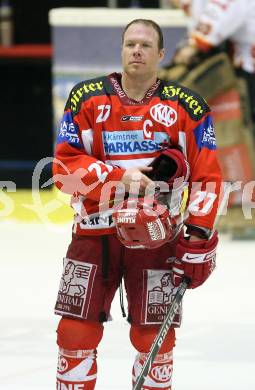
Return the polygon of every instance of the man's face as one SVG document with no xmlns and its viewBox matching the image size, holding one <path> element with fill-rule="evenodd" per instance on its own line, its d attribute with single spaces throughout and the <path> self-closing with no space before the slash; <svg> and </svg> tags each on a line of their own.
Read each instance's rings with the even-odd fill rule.
<svg viewBox="0 0 255 390">
<path fill-rule="evenodd" d="M 157 68 L 158 64 L 164 56 L 164 49 L 159 50 L 158 45 L 158 34 L 156 30 L 151 26 L 144 25 L 143 23 L 134 23 L 129 27 L 125 33 L 124 38 L 122 49 L 122 63 L 124 72 L 131 76 L 143 76 L 148 77 L 152 76 L 157 73 Z"/>
</svg>

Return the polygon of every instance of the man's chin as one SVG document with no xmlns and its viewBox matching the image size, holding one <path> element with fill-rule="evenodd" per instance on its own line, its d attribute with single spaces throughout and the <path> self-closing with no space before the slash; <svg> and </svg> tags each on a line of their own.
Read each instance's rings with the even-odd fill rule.
<svg viewBox="0 0 255 390">
<path fill-rule="evenodd" d="M 144 75 L 145 71 L 141 66 L 139 67 L 133 67 L 133 66 L 129 68 L 127 72 L 129 75 L 134 77 L 135 76 L 139 76 Z"/>
</svg>

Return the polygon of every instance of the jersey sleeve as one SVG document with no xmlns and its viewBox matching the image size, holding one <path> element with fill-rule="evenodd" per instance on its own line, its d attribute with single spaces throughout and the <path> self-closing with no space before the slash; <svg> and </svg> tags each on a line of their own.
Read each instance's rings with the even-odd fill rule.
<svg viewBox="0 0 255 390">
<path fill-rule="evenodd" d="M 93 108 L 89 100 L 84 101 L 77 109 L 77 105 L 73 105 L 72 101 L 74 94 L 72 90 L 67 101 L 58 133 L 55 150 L 55 156 L 53 164 L 53 179 L 57 187 L 63 192 L 73 195 L 82 195 L 97 202 L 102 201 L 102 191 L 103 187 L 106 183 L 119 181 L 124 173 L 124 170 L 111 166 L 92 156 L 93 140 L 94 135 L 93 122 Z"/>
<path fill-rule="evenodd" d="M 187 114 L 185 122 L 187 141 L 187 157 L 190 167 L 189 197 L 188 206 L 188 210 L 189 214 L 187 222 L 191 224 L 211 229 L 213 228 L 219 202 L 222 181 L 221 172 L 217 159 L 216 142 L 214 128 L 210 112 L 207 112 L 199 121 L 195 121 Z"/>
<path fill-rule="evenodd" d="M 247 17 L 247 2 L 242 0 L 209 0 L 207 3 L 198 19 L 198 21 L 190 33 L 191 37 L 195 42 L 196 45 L 202 50 L 207 50 L 222 43 L 225 40 L 231 37 L 236 31 L 245 21 Z"/>
</svg>

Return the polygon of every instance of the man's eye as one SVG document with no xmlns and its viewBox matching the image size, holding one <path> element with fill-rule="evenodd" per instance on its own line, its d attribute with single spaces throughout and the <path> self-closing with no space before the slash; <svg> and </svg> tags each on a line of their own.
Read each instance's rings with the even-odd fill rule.
<svg viewBox="0 0 255 390">
<path fill-rule="evenodd" d="M 126 45 L 127 47 L 131 47 L 135 45 L 132 43 L 127 43 Z"/>
</svg>

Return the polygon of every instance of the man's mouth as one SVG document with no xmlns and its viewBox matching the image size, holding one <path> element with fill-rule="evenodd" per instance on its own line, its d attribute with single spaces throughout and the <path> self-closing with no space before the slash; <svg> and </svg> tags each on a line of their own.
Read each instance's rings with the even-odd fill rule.
<svg viewBox="0 0 255 390">
<path fill-rule="evenodd" d="M 130 64 L 144 64 L 144 62 L 137 60 L 133 60 L 135 61 L 131 61 Z"/>
</svg>

